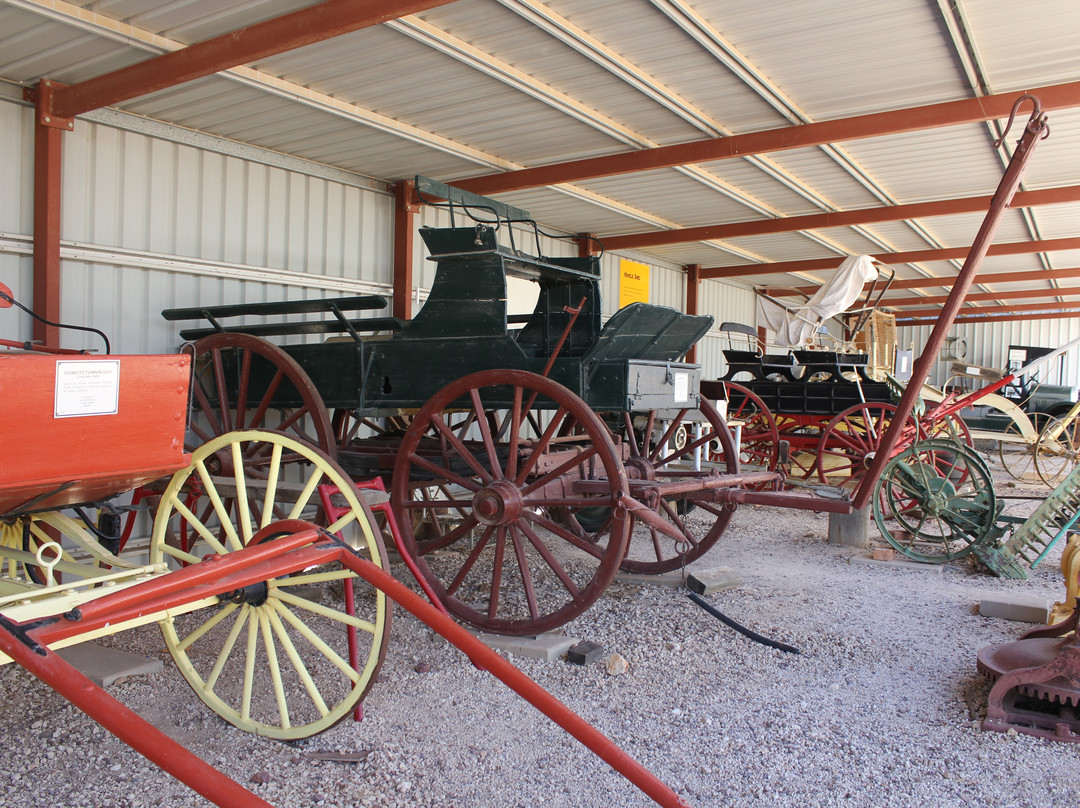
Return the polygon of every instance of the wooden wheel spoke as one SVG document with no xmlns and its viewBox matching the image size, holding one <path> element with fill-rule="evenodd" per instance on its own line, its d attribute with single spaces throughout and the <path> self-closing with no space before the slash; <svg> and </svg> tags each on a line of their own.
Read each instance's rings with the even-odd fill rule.
<svg viewBox="0 0 1080 808">
<path fill-rule="evenodd" d="M 272 606 L 277 613 L 321 654 L 327 660 L 350 680 L 354 683 L 360 682 L 361 675 L 343 658 L 333 649 L 309 626 L 291 609 L 286 608 L 279 603 Z M 285 600 L 280 592 L 278 592 L 278 600 Z M 304 601 L 307 605 L 312 605 L 310 601 Z M 298 602 L 304 599 L 297 598 Z"/>
<path fill-rule="evenodd" d="M 480 415 L 484 412 L 484 406 L 481 400 L 479 390 L 473 388 L 469 392 L 473 410 L 477 415 L 476 423 L 481 436 L 481 440 L 487 457 L 492 478 L 499 479 L 502 475 L 495 472 L 501 472 L 501 465 L 497 455 L 497 451 L 488 420 Z"/>
<path fill-rule="evenodd" d="M 712 438 L 710 434 L 704 434 L 700 437 L 692 440 L 688 440 L 687 444 L 681 449 L 677 449 L 669 455 L 658 460 L 656 465 L 664 466 L 689 456 L 692 456 L 695 450 L 707 446 Z"/>
<path fill-rule="evenodd" d="M 510 535 L 518 568 L 526 598 L 530 618 L 535 620 L 540 616 L 533 578 L 520 534 L 515 525 L 510 525 L 507 531 Z M 493 586 L 493 592 L 497 591 Z"/>
<path fill-rule="evenodd" d="M 488 608 L 487 615 L 489 619 L 497 618 L 502 585 L 503 566 L 505 562 L 506 532 L 505 528 L 495 528 L 495 550 L 490 587 L 488 598 Z"/>
<path fill-rule="evenodd" d="M 228 394 L 224 373 L 224 365 L 221 351 L 217 349 L 212 352 L 212 361 L 213 375 L 217 393 L 222 430 L 226 432 L 233 430 L 233 423 L 230 410 Z"/>
<path fill-rule="evenodd" d="M 243 721 L 251 721 L 251 705 L 255 674 L 255 667 L 257 651 L 257 643 L 259 623 L 258 619 L 248 619 L 248 631 L 240 714 Z"/>
<path fill-rule="evenodd" d="M 436 430 L 438 435 L 448 443 L 454 451 L 476 474 L 482 484 L 488 484 L 492 479 L 491 473 L 483 467 L 454 431 L 445 421 L 439 413 L 431 418 L 431 424 Z"/>
<path fill-rule="evenodd" d="M 467 576 L 475 566 L 483 550 L 487 548 L 494 530 L 494 526 L 487 526 L 481 536 L 477 543 L 462 564 L 457 573 L 447 587 L 447 594 L 452 595 L 457 591 L 464 581 Z"/>
<path fill-rule="evenodd" d="M 409 455 L 409 460 L 418 467 L 427 471 L 449 484 L 457 485 L 467 490 L 476 492 L 482 486 L 474 480 L 462 476 L 452 471 L 444 465 L 437 464 L 418 454 L 414 453 Z"/>
<path fill-rule="evenodd" d="M 599 559 L 603 557 L 606 548 L 583 538 L 561 525 L 542 515 L 529 513 L 528 518 L 540 527 L 545 529 L 579 549 Z"/>
<path fill-rule="evenodd" d="M 251 615 L 251 610 L 249 606 L 245 605 L 239 608 L 239 614 L 232 613 L 236 616 L 234 621 L 211 670 L 206 678 L 205 686 L 208 691 L 213 692 L 226 663 L 231 655 L 242 630 L 248 622 Z"/>
<path fill-rule="evenodd" d="M 697 542 L 691 531 L 686 526 L 678 514 L 677 509 L 672 507 L 668 500 L 660 500 L 660 508 L 668 518 L 669 521 L 682 533 L 686 543 L 695 546 Z"/>
<path fill-rule="evenodd" d="M 202 413 L 209 423 L 210 431 L 204 430 L 195 418 L 191 418 L 191 427 L 203 442 L 210 440 L 215 434 L 222 434 L 225 430 L 210 403 L 201 381 L 196 378 L 193 382 L 191 389 L 196 403 L 196 410 Z"/>
<path fill-rule="evenodd" d="M 560 562 L 558 561 L 544 542 L 524 521 L 520 521 L 511 530 L 518 529 L 529 541 L 573 598 L 578 597 L 581 592 Z"/>
<path fill-rule="evenodd" d="M 242 354 L 236 405 L 236 411 L 235 424 L 237 429 L 241 429 L 245 428 L 245 419 L 250 378 L 252 352 L 244 350 Z"/>
<path fill-rule="evenodd" d="M 560 407 L 555 413 L 547 427 L 543 430 L 539 439 L 531 449 L 530 454 L 514 479 L 515 484 L 521 486 L 536 466 L 540 459 L 547 450 L 556 433 L 566 420 L 569 414 L 565 407 Z"/>
<path fill-rule="evenodd" d="M 684 420 L 688 411 L 684 408 L 669 424 L 662 436 L 656 442 L 654 447 L 647 453 L 650 460 L 660 463 L 669 461 L 658 461 L 659 454 L 663 449 L 672 439 L 680 427 L 684 426 Z M 643 440 L 648 447 L 650 438 L 651 432 L 647 432 Z M 654 410 L 651 415 L 656 415 Z"/>
<path fill-rule="evenodd" d="M 326 716 L 330 711 L 311 675 L 291 639 L 288 635 L 284 625 L 276 609 L 269 611 L 267 618 L 277 639 L 278 644 L 282 647 L 294 670 L 301 681 L 312 702 L 321 716 Z"/>
<path fill-rule="evenodd" d="M 284 685 L 282 680 L 276 644 L 272 627 L 266 610 L 258 609 L 258 622 L 272 682 L 281 727 L 288 729 L 291 725 Z"/>
<path fill-rule="evenodd" d="M 517 472 L 519 445 L 522 420 L 521 415 L 523 392 L 521 385 L 515 385 L 513 397 L 510 409 L 509 439 L 507 464 L 505 478 L 512 480 L 516 478 Z"/>
<path fill-rule="evenodd" d="M 470 515 L 462 524 L 447 533 L 443 534 L 437 539 L 429 542 L 425 542 L 423 548 L 419 550 L 418 555 L 423 556 L 445 548 L 456 542 L 463 537 L 468 535 L 479 523 L 474 516 Z"/>
</svg>

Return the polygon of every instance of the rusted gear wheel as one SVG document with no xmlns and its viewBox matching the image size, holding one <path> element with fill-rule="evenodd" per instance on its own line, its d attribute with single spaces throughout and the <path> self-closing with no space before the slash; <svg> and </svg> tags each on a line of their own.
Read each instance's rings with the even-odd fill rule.
<svg viewBox="0 0 1080 808">
<path fill-rule="evenodd" d="M 188 450 L 191 450 L 217 436 L 238 430 L 257 429 L 274 431 L 316 447 L 332 459 L 337 459 L 337 444 L 330 418 L 321 396 L 309 376 L 293 358 L 279 347 L 263 339 L 242 333 L 224 333 L 206 336 L 194 343 L 192 391 L 193 410 L 189 426 Z M 254 464 L 266 459 L 249 458 Z"/>
<path fill-rule="evenodd" d="M 601 595 L 615 575 L 626 548 L 629 520 L 618 496 L 627 490 L 626 473 L 606 426 L 586 404 L 566 387 L 526 370 L 500 369 L 471 374 L 446 386 L 419 410 L 401 443 L 393 473 L 391 501 L 404 546 L 450 614 L 484 631 L 514 635 L 536 634 L 562 625 L 581 614 Z M 610 510 L 609 530 L 592 542 L 555 521 L 550 514 L 557 508 L 598 508 Z M 419 526 L 436 526 L 436 533 L 417 534 Z"/>
</svg>

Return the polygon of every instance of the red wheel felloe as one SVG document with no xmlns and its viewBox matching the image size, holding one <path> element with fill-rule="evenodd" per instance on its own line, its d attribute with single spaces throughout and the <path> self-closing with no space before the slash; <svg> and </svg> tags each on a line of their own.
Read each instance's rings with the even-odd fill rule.
<svg viewBox="0 0 1080 808">
<path fill-rule="evenodd" d="M 402 544 L 448 612 L 484 631 L 515 635 L 535 634 L 561 626 L 587 609 L 611 583 L 626 549 L 629 520 L 618 496 L 627 490 L 626 473 L 607 428 L 597 415 L 569 389 L 538 374 L 517 370 L 493 370 L 470 374 L 447 385 L 417 412 L 401 443 L 393 473 L 391 502 L 402 536 Z M 590 541 L 551 517 L 554 511 L 598 508 L 609 512 L 609 529 Z"/>
</svg>

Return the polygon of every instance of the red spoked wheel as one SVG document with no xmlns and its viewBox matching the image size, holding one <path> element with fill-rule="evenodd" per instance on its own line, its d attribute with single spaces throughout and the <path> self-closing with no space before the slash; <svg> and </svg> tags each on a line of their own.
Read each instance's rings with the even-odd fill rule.
<svg viewBox="0 0 1080 808">
<path fill-rule="evenodd" d="M 780 440 L 785 441 L 789 444 L 788 474 L 791 479 L 809 479 L 815 475 L 818 465 L 818 449 L 820 445 L 824 428 L 821 417 L 798 414 L 774 413 Z"/>
<path fill-rule="evenodd" d="M 393 473 L 391 503 L 401 531 L 403 551 L 409 554 L 446 609 L 454 616 L 485 631 L 514 635 L 536 634 L 562 625 L 581 614 L 601 595 L 615 575 L 626 548 L 629 520 L 618 499 L 627 489 L 626 473 L 608 429 L 596 414 L 568 388 L 532 372 L 502 369 L 473 373 L 446 386 L 417 412 L 401 443 Z M 610 513 L 605 532 L 589 541 L 551 517 L 555 510 L 604 509 Z"/>
<path fill-rule="evenodd" d="M 780 438 L 776 420 L 762 399 L 748 388 L 734 382 L 722 382 L 727 404 L 726 421 L 730 429 L 736 424 L 740 425 L 739 458 L 741 467 L 749 466 L 770 471 L 775 470 L 779 462 Z"/>
<path fill-rule="evenodd" d="M 871 464 L 896 411 L 896 406 L 888 402 L 868 402 L 851 406 L 833 418 L 823 430 L 818 449 L 817 473 L 820 481 L 848 487 L 857 487 Z M 909 415 L 908 424 L 893 453 L 897 453 L 913 443 L 919 436 L 918 424 Z"/>
<path fill-rule="evenodd" d="M 194 343 L 192 391 L 193 409 L 189 425 L 192 439 L 188 448 L 193 449 L 219 435 L 246 429 L 270 430 L 315 446 L 333 459 L 337 456 L 337 442 L 332 424 L 321 396 L 309 376 L 295 360 L 279 347 L 263 339 L 242 333 L 223 333 L 206 336 Z M 267 458 L 251 459 L 256 462 L 265 462 Z"/>
<path fill-rule="evenodd" d="M 664 419 L 655 412 L 622 415 L 621 440 L 630 445 L 626 466 L 632 492 L 636 488 L 634 481 L 683 482 L 711 476 L 714 471 L 733 474 L 739 471 L 738 458 L 730 431 L 712 403 L 701 396 L 699 410 L 681 410 Z M 736 506 L 714 502 L 712 490 L 702 490 L 671 496 L 651 496 L 646 486 L 643 500 L 681 537 L 677 540 L 641 520 L 632 520 L 631 539 L 626 556 L 620 566 L 623 571 L 638 574 L 659 574 L 677 569 L 705 555 L 719 540 L 731 520 Z"/>
</svg>

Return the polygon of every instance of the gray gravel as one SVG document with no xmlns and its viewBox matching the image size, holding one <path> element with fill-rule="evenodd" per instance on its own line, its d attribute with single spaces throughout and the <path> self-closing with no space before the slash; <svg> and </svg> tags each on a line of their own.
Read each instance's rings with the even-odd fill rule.
<svg viewBox="0 0 1080 808">
<path fill-rule="evenodd" d="M 979 731 L 987 686 L 975 670 L 975 653 L 981 646 L 1016 639 L 1027 625 L 979 616 L 975 608 L 982 597 L 1027 596 L 1059 600 L 1064 592 L 1056 554 L 1026 582 L 1000 580 L 967 563 L 928 573 L 848 563 L 854 549 L 827 545 L 827 516 L 743 506 L 719 546 L 696 567 L 731 566 L 743 584 L 708 599 L 733 619 L 802 650 L 795 656 L 751 642 L 696 607 L 677 589 L 618 583 L 566 632 L 626 657 L 628 673 L 610 676 L 601 661 L 585 667 L 512 658 L 523 670 L 593 724 L 695 806 L 1015 806 L 1075 808 L 1080 802 L 1080 746 Z M 346 722 L 316 738 L 290 745 L 246 736 L 205 710 L 167 660 L 164 673 L 114 684 L 111 692 L 187 747 L 276 806 L 546 806 L 646 806 L 653 802 L 535 710 L 399 609 L 383 675 L 367 700 L 364 722 Z M 130 750 L 24 671 L 8 665 L 0 670 L 0 730 L 6 752 L 0 759 L 0 806 L 199 806 L 208 804 Z M 148 626 L 101 642 L 169 660 L 157 629 Z M 314 761 L 307 753 L 322 750 L 356 753 L 357 762 Z"/>
</svg>

